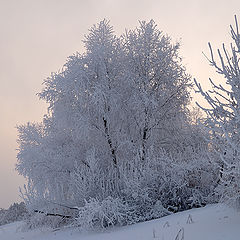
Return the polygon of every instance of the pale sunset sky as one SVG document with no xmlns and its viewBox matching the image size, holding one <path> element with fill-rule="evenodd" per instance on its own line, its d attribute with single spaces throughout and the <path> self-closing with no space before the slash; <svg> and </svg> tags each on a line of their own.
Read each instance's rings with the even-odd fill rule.
<svg viewBox="0 0 240 240">
<path fill-rule="evenodd" d="M 230 43 L 230 34 L 229 25 L 234 23 L 234 14 L 238 16 L 240 23 L 240 0 L 234 0 L 0 0 L 0 116 L 0 208 L 7 208 L 12 203 L 20 200 L 18 188 L 25 183 L 23 177 L 19 176 L 15 170 L 17 147 L 16 141 L 17 137 L 16 125 L 25 123 L 29 121 L 41 121 L 43 114 L 46 113 L 47 105 L 38 99 L 36 93 L 41 91 L 43 82 L 51 73 L 59 70 L 65 62 L 67 57 L 77 51 L 84 51 L 82 41 L 91 26 L 105 18 L 109 20 L 114 27 L 116 33 L 121 35 L 126 29 L 135 28 L 138 24 L 138 20 L 147 20 L 154 19 L 159 29 L 171 36 L 174 43 L 178 39 L 182 44 L 181 55 L 188 72 L 200 81 L 205 89 L 209 87 L 207 83 L 209 77 L 217 78 L 202 53 L 208 54 L 208 48 L 207 43 L 210 41 L 214 47 L 220 47 L 223 42 Z"/>
</svg>

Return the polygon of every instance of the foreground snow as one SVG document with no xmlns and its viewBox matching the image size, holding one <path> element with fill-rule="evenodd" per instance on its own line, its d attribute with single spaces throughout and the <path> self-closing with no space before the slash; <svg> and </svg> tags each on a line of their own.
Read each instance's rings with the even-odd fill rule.
<svg viewBox="0 0 240 240">
<path fill-rule="evenodd" d="M 39 229 L 26 232 L 20 231 L 23 223 L 19 222 L 6 225 L 0 227 L 0 239 L 3 240 L 52 240 L 75 240 L 79 239 L 84 240 L 147 240 L 153 239 L 168 240 L 240 240 L 240 212 L 238 212 L 233 209 L 228 208 L 222 205 L 212 205 L 199 209 L 195 209 L 171 215 L 160 219 L 121 228 L 114 228 L 113 230 L 102 233 L 80 233 L 75 229 L 67 229 L 55 231 L 47 229 Z"/>
</svg>

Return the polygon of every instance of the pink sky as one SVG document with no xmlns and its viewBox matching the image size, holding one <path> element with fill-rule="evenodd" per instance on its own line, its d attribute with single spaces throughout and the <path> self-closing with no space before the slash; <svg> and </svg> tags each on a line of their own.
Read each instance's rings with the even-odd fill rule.
<svg viewBox="0 0 240 240">
<path fill-rule="evenodd" d="M 171 36 L 174 41 L 181 39 L 182 47 L 181 53 L 188 72 L 198 79 L 207 88 L 207 78 L 215 75 L 203 56 L 202 51 L 208 53 L 207 42 L 212 42 L 213 46 L 220 47 L 222 42 L 228 43 L 230 39 L 229 24 L 233 24 L 234 14 L 238 14 L 240 20 L 240 0 L 234 0 L 156 0 L 52 0 L 0 0 L 0 79 L 1 83 L 0 106 L 1 111 L 0 126 L 0 207 L 6 208 L 15 201 L 20 201 L 18 188 L 24 184 L 24 179 L 18 175 L 14 169 L 16 164 L 17 132 L 14 126 L 31 121 L 40 121 L 46 110 L 47 105 L 37 99 L 36 93 L 41 91 L 43 80 L 53 72 L 58 71 L 65 62 L 67 57 L 76 51 L 83 51 L 81 41 L 91 25 L 105 18 L 109 19 L 115 30 L 119 34 L 125 30 L 137 26 L 139 20 L 147 20 L 154 19 L 160 29 Z"/>
</svg>

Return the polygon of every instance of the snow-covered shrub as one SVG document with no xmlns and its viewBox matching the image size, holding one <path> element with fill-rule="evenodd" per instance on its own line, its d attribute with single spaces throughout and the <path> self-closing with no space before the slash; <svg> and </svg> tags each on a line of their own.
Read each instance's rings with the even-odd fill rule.
<svg viewBox="0 0 240 240">
<path fill-rule="evenodd" d="M 94 199 L 93 198 L 88 201 L 85 201 L 85 205 L 84 206 L 79 208 L 79 213 L 77 218 L 76 219 L 76 224 L 82 228 L 85 229 L 93 228 L 94 227 L 99 226 L 103 228 L 116 225 L 122 225 L 124 222 L 126 218 L 127 206 L 119 199 L 114 199 L 111 197 L 107 197 L 107 198 L 101 201 Z"/>
<path fill-rule="evenodd" d="M 13 222 L 18 221 L 25 219 L 26 218 L 28 213 L 25 205 L 24 202 L 20 202 L 22 203 L 15 203 L 10 206 L 7 210 L 3 209 L 0 209 L 0 225 L 1 225 Z"/>
<path fill-rule="evenodd" d="M 157 218 L 179 211 L 185 210 L 194 207 L 203 206 L 211 202 L 216 202 L 217 198 L 212 197 L 212 193 L 217 181 L 217 174 L 210 161 L 205 161 L 208 159 L 207 149 L 202 148 L 201 153 L 191 153 L 192 160 L 182 158 L 182 156 L 174 157 L 169 156 L 165 150 L 159 151 L 158 156 L 154 155 L 153 150 L 148 152 L 145 162 L 135 161 L 132 166 L 128 161 L 128 167 L 125 167 L 123 171 L 124 177 L 121 178 L 124 180 L 122 196 L 124 196 L 124 199 L 133 210 L 127 214 L 129 223 L 133 223 Z"/>
<path fill-rule="evenodd" d="M 4 209 L 0 209 L 0 225 L 3 225 L 7 223 L 4 219 L 6 212 L 6 210 Z"/>
<path fill-rule="evenodd" d="M 62 217 L 56 216 L 46 216 L 45 214 L 41 213 L 32 213 L 26 218 L 24 223 L 26 223 L 22 226 L 22 230 L 26 230 L 38 228 L 44 227 L 45 228 L 56 228 L 65 224 L 64 220 Z"/>
</svg>

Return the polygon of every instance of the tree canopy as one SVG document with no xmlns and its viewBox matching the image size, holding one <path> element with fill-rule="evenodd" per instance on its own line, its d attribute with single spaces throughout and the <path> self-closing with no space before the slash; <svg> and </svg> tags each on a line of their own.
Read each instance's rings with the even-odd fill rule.
<svg viewBox="0 0 240 240">
<path fill-rule="evenodd" d="M 103 226 L 118 223 L 131 223 L 151 219 L 168 214 L 171 211 L 183 210 L 195 205 L 205 204 L 209 190 L 202 181 L 200 173 L 209 166 L 203 159 L 205 145 L 201 130 L 192 124 L 188 105 L 190 101 L 191 77 L 186 71 L 179 55 L 179 43 L 172 43 L 171 38 L 158 30 L 154 21 L 147 22 L 142 21 L 136 29 L 127 31 L 119 37 L 115 35 L 112 27 L 108 21 L 104 20 L 93 26 L 84 40 L 85 52 L 70 56 L 60 72 L 54 73 L 44 81 L 44 89 L 37 95 L 49 104 L 48 112 L 41 123 L 29 123 L 19 126 L 19 145 L 17 171 L 28 179 L 28 184 L 23 194 L 29 208 L 42 212 L 47 211 L 71 214 L 73 209 L 79 210 L 77 215 L 81 226 L 88 219 L 90 226 L 97 219 Z M 213 179 L 210 170 L 208 177 Z"/>
</svg>

